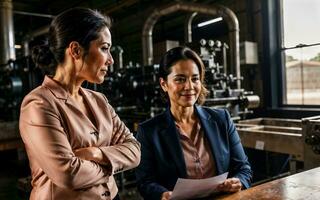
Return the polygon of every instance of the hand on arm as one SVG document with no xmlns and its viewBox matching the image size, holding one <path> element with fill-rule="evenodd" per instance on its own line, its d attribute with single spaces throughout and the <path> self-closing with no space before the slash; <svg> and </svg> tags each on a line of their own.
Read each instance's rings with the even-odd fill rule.
<svg viewBox="0 0 320 200">
<path fill-rule="evenodd" d="M 172 194 L 172 192 L 171 191 L 167 191 L 167 192 L 162 193 L 161 200 L 169 200 Z"/>
<path fill-rule="evenodd" d="M 113 109 L 109 103 L 108 105 L 108 111 L 112 118 L 112 123 L 110 124 L 112 128 L 112 133 L 110 143 L 111 144 L 107 146 L 103 146 L 99 147 L 101 150 L 103 155 L 103 159 L 109 163 L 102 162 L 102 164 L 110 164 L 112 169 L 112 173 L 116 173 L 136 167 L 140 161 L 141 150 L 140 152 L 140 145 L 130 131 L 120 119 Z"/>
<path fill-rule="evenodd" d="M 99 164 L 105 164 L 106 160 L 105 160 L 101 150 L 97 147 L 84 147 L 86 148 L 82 148 L 74 150 L 75 157 L 76 156 L 84 160 L 93 161 Z"/>
<path fill-rule="evenodd" d="M 237 178 L 229 178 L 224 181 L 224 182 L 219 185 L 218 186 L 218 190 L 222 192 L 228 192 L 232 193 L 233 192 L 237 192 L 241 190 L 242 186 L 242 185 L 239 179 Z"/>
</svg>

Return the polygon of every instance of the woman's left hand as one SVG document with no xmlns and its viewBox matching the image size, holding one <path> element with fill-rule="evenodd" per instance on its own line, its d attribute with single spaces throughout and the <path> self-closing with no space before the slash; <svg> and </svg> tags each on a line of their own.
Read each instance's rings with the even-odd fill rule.
<svg viewBox="0 0 320 200">
<path fill-rule="evenodd" d="M 74 150 L 74 154 L 78 157 L 82 159 L 90 161 L 94 161 L 98 163 L 102 162 L 103 156 L 103 155 L 101 151 L 98 147 L 84 147 L 86 148 L 81 148 Z"/>
<path fill-rule="evenodd" d="M 219 185 L 218 186 L 218 190 L 224 192 L 237 192 L 241 190 L 242 186 L 242 185 L 239 179 L 237 178 L 229 178 L 224 181 L 224 182 Z"/>
</svg>

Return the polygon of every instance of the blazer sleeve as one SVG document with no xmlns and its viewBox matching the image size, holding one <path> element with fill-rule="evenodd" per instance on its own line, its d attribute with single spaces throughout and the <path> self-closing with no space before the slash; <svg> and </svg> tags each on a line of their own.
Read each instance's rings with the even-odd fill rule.
<svg viewBox="0 0 320 200">
<path fill-rule="evenodd" d="M 244 189 L 249 188 L 251 184 L 252 175 L 252 171 L 250 165 L 250 164 L 242 146 L 241 141 L 235 126 L 231 119 L 230 115 L 229 115 L 228 111 L 224 110 L 225 114 L 225 118 L 227 127 L 227 131 L 229 140 L 230 150 L 230 156 L 229 175 L 230 177 L 234 177 L 239 178 L 241 182 Z"/>
<path fill-rule="evenodd" d="M 75 156 L 73 152 L 66 133 L 62 125 L 62 120 L 54 103 L 44 96 L 47 94 L 30 94 L 25 97 L 21 107 L 19 126 L 20 133 L 32 164 L 38 165 L 50 179 L 53 183 L 62 188 L 75 189 L 82 189 L 108 182 L 109 177 L 104 169 L 94 162 L 83 160 Z"/>
<path fill-rule="evenodd" d="M 153 146 L 152 142 L 148 139 L 147 134 L 144 129 L 141 125 L 139 125 L 137 135 L 137 139 L 141 144 L 141 160 L 140 164 L 136 169 L 137 186 L 140 193 L 143 197 L 144 199 L 151 200 L 160 200 L 161 198 L 162 193 L 168 191 L 166 188 L 161 185 L 157 183 L 156 178 L 155 172 L 156 166 L 156 162 L 153 151 Z M 160 167 L 162 166 L 157 166 Z"/>
<path fill-rule="evenodd" d="M 130 131 L 120 119 L 118 115 L 115 112 L 111 105 L 107 102 L 107 107 L 108 111 L 110 111 L 112 119 L 113 128 L 112 133 L 112 138 L 119 134 L 124 135 L 125 138 L 123 142 L 110 146 L 105 146 L 100 148 L 104 156 L 108 160 L 111 165 L 111 169 L 112 173 L 116 173 L 136 167 L 140 162 L 140 158 L 141 154 L 140 149 L 140 143 L 138 142 Z"/>
</svg>

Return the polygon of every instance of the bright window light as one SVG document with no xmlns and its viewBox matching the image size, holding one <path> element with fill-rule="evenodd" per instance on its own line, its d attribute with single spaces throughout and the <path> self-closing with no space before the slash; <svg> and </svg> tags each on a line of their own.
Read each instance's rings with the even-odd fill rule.
<svg viewBox="0 0 320 200">
<path fill-rule="evenodd" d="M 220 17 L 210 20 L 200 23 L 196 26 L 201 27 L 202 27 L 207 25 L 221 21 L 222 21 L 222 17 Z"/>
</svg>

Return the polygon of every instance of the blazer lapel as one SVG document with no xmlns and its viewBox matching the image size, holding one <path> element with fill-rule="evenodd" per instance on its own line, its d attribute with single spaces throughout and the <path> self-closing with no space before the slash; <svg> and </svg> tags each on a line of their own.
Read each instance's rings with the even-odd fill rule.
<svg viewBox="0 0 320 200">
<path fill-rule="evenodd" d="M 197 112 L 200 120 L 201 125 L 204 130 L 204 133 L 209 142 L 210 147 L 215 160 L 216 168 L 218 175 L 222 170 L 222 168 L 221 163 L 224 162 L 223 153 L 221 152 L 221 148 L 217 148 L 221 145 L 220 131 L 216 122 L 214 118 L 210 117 L 212 116 L 208 114 L 209 113 L 199 106 L 195 106 Z"/>
<path fill-rule="evenodd" d="M 102 125 L 99 120 L 99 119 L 103 117 L 99 116 L 100 114 L 99 106 L 98 105 L 96 99 L 94 99 L 90 93 L 89 93 L 84 89 L 80 87 L 80 90 L 83 96 L 85 101 L 87 101 L 87 104 L 94 118 L 93 120 L 95 120 L 94 122 L 90 121 L 88 117 L 88 119 L 91 123 L 96 131 L 98 131 L 102 130 Z"/>
<path fill-rule="evenodd" d="M 165 118 L 165 122 L 164 127 L 160 132 L 161 135 L 165 144 L 164 145 L 173 159 L 174 164 L 175 163 L 179 176 L 183 178 L 186 177 L 186 166 L 184 158 L 182 151 L 182 148 L 180 143 L 179 134 L 177 131 L 176 126 L 170 112 L 170 109 L 167 109 L 165 113 L 164 112 Z M 172 161 L 167 161 L 170 162 Z"/>
</svg>

